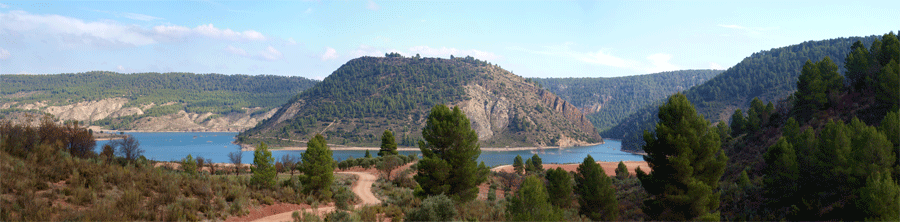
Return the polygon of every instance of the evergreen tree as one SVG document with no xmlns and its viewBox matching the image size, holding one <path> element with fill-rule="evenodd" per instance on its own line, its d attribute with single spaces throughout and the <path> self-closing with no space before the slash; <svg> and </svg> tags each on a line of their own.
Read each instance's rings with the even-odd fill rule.
<svg viewBox="0 0 900 222">
<path fill-rule="evenodd" d="M 251 168 L 252 176 L 250 180 L 251 184 L 253 184 L 260 187 L 273 188 L 275 184 L 277 175 L 276 170 L 274 164 L 274 159 L 271 153 L 268 149 L 266 143 L 260 143 L 256 148 L 254 152 L 254 163 L 255 167 Z"/>
<path fill-rule="evenodd" d="M 380 156 L 394 155 L 398 155 L 399 154 L 397 150 L 397 144 L 393 135 L 391 131 L 387 130 L 385 130 L 382 136 L 381 143 L 381 148 L 378 154 Z"/>
<path fill-rule="evenodd" d="M 304 175 L 301 179 L 303 186 L 303 192 L 310 194 L 315 194 L 327 200 L 331 198 L 332 194 L 330 187 L 333 181 L 333 161 L 332 152 L 328 146 L 326 141 L 321 134 L 318 134 L 308 142 L 306 152 L 302 153 L 300 170 Z"/>
<path fill-rule="evenodd" d="M 372 158 L 371 154 L 370 154 L 369 150 L 366 150 L 364 156 L 366 158 Z"/>
<path fill-rule="evenodd" d="M 856 41 L 851 47 L 851 52 L 846 56 L 844 66 L 846 69 L 845 75 L 854 90 L 863 90 L 868 88 L 867 86 L 872 80 L 870 75 L 869 77 L 870 69 L 870 54 L 861 41 Z"/>
<path fill-rule="evenodd" d="M 517 155 L 514 160 L 513 166 L 515 173 L 519 174 L 523 174 L 524 172 L 524 167 L 522 157 L 519 155 Z"/>
<path fill-rule="evenodd" d="M 630 173 L 628 171 L 627 166 L 623 163 L 625 162 L 620 161 L 617 166 L 616 171 L 615 169 L 616 177 L 619 179 L 624 179 L 628 177 L 630 177 Z"/>
<path fill-rule="evenodd" d="M 667 103 L 659 107 L 659 121 L 656 125 L 655 135 L 648 132 L 644 133 L 645 144 L 644 149 L 648 154 L 643 157 L 653 169 L 649 175 L 641 171 L 636 171 L 643 186 L 652 197 L 645 201 L 645 213 L 653 220 L 719 220 L 718 210 L 720 193 L 714 192 L 724 171 L 727 158 L 721 149 L 719 137 L 704 118 L 697 113 L 693 106 L 682 93 L 670 96 Z"/>
<path fill-rule="evenodd" d="M 900 107 L 900 86 L 897 85 L 900 83 L 900 64 L 898 64 L 898 60 L 892 60 L 885 65 L 875 78 L 876 78 L 877 85 L 875 86 L 876 98 L 879 103 L 879 106 L 891 109 L 895 111 Z"/>
<path fill-rule="evenodd" d="M 578 196 L 578 200 L 580 205 L 579 213 L 586 216 L 592 220 L 603 220 L 608 221 L 613 220 L 617 220 L 618 214 L 618 203 L 611 180 L 599 164 L 598 165 L 589 154 L 578 167 L 575 179 L 576 184 L 575 191 Z"/>
<path fill-rule="evenodd" d="M 526 177 L 516 195 L 508 203 L 507 210 L 507 220 L 512 221 L 560 221 L 563 219 L 561 211 L 549 203 L 547 191 L 544 189 L 543 182 L 536 175 Z"/>
<path fill-rule="evenodd" d="M 780 218 L 784 218 L 789 211 L 792 205 L 800 203 L 794 196 L 799 190 L 798 181 L 800 174 L 796 154 L 792 145 L 782 136 L 775 145 L 771 146 L 765 154 L 764 157 L 766 163 L 764 184 L 766 192 L 767 206 L 773 209 Z"/>
<path fill-rule="evenodd" d="M 542 160 L 541 159 L 537 154 L 535 154 L 529 159 L 531 163 L 531 165 L 532 167 L 530 171 L 537 173 L 543 172 Z"/>
<path fill-rule="evenodd" d="M 196 175 L 197 173 L 197 164 L 193 157 L 190 154 L 182 160 L 181 163 L 184 173 L 192 175 Z"/>
<path fill-rule="evenodd" d="M 882 121 L 879 127 L 879 131 L 886 135 L 887 137 L 893 145 L 893 155 L 895 156 L 895 160 L 900 160 L 900 113 L 895 111 L 887 113 L 887 114 Z M 893 167 L 893 178 L 900 178 L 900 161 L 895 161 Z"/>
<path fill-rule="evenodd" d="M 424 157 L 419 163 L 418 172 L 415 179 L 422 187 L 420 195 L 437 195 L 443 193 L 458 201 L 465 202 L 474 199 L 478 193 L 478 185 L 485 181 L 489 172 L 488 167 L 479 166 L 476 161 L 481 152 L 478 142 L 478 135 L 470 126 L 470 122 L 463 112 L 458 107 L 454 107 L 452 111 L 445 105 L 435 105 L 429 115 L 422 133 L 425 140 L 419 142 L 420 149 Z"/>
<path fill-rule="evenodd" d="M 807 118 L 812 114 L 820 110 L 830 106 L 828 95 L 834 93 L 839 92 L 843 86 L 843 78 L 838 72 L 838 67 L 829 57 L 825 57 L 824 59 L 818 62 L 814 63 L 808 60 L 801 70 L 801 74 L 797 83 L 797 92 L 794 94 L 797 99 L 795 108 L 803 118 Z"/>
<path fill-rule="evenodd" d="M 858 203 L 862 208 L 866 221 L 900 221 L 900 192 L 900 186 L 894 182 L 890 175 L 891 174 L 875 172 L 867 179 L 866 186 L 861 189 L 861 194 Z"/>
<path fill-rule="evenodd" d="M 743 113 L 741 109 L 736 109 L 731 117 L 731 129 L 732 135 L 736 137 L 739 135 L 744 133 L 744 129 L 746 128 L 747 121 L 743 115 Z"/>
<path fill-rule="evenodd" d="M 546 174 L 547 186 L 547 191 L 550 197 L 550 203 L 555 206 L 562 208 L 567 208 L 571 206 L 573 193 L 572 177 L 568 172 L 563 169 L 558 167 L 559 168 L 548 170 Z"/>
</svg>

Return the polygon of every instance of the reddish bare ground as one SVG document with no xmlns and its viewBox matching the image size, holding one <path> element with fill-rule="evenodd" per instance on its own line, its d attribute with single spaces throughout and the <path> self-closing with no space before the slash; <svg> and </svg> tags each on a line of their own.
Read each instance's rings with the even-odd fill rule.
<svg viewBox="0 0 900 222">
<path fill-rule="evenodd" d="M 283 203 L 279 202 L 272 205 L 268 205 L 256 207 L 250 209 L 250 213 L 241 217 L 231 217 L 227 218 L 226 222 L 247 221 L 252 221 L 267 217 L 273 215 L 284 213 L 288 213 L 289 217 L 291 212 L 298 210 L 307 209 L 311 206 L 304 204 L 297 204 Z"/>
<path fill-rule="evenodd" d="M 648 164 L 644 161 L 623 161 L 626 166 L 631 174 L 635 176 L 635 169 L 639 167 L 644 171 L 649 173 L 651 169 Z M 576 171 L 579 164 L 543 164 L 543 169 L 555 169 L 559 167 L 569 172 Z M 618 162 L 605 162 L 599 161 L 596 163 L 600 164 L 608 176 L 615 176 L 615 170 L 618 166 Z M 513 172 L 513 168 L 512 165 L 504 165 L 493 168 L 492 171 L 499 172 Z"/>
</svg>

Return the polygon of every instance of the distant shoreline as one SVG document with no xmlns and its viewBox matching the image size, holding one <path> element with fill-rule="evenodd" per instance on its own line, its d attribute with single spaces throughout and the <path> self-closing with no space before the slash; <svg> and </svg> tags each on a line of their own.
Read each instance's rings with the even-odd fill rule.
<svg viewBox="0 0 900 222">
<path fill-rule="evenodd" d="M 494 152 L 509 151 L 526 151 L 531 150 L 554 149 L 560 149 L 582 147 L 599 145 L 605 143 L 590 143 L 582 146 L 562 147 L 555 146 L 551 147 L 503 147 L 499 148 L 495 147 L 482 147 L 480 151 L 490 151 Z M 328 144 L 331 150 L 380 150 L 380 147 L 371 147 L 349 146 L 338 145 L 332 144 Z M 307 147 L 293 147 L 274 147 L 269 150 L 282 150 L 295 151 L 306 150 Z M 241 151 L 254 151 L 256 146 L 246 144 L 233 143 L 241 146 Z M 420 151 L 420 149 L 416 147 L 398 147 L 397 150 L 400 151 Z"/>
</svg>

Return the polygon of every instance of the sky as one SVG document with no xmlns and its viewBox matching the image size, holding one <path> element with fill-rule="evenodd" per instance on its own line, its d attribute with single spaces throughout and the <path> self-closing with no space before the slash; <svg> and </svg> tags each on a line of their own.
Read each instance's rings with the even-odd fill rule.
<svg viewBox="0 0 900 222">
<path fill-rule="evenodd" d="M 689 69 L 727 69 L 753 53 L 808 41 L 854 36 L 880 35 L 900 29 L 900 1 L 647 1 L 380 1 L 376 0 L 342 1 L 0 1 L 0 74 L 50 74 L 94 71 L 137 72 L 178 72 L 299 76 L 322 80 L 349 60 L 364 56 L 382 56 L 391 51 L 407 56 L 438 57 L 470 56 L 490 62 L 523 77 L 614 77 Z"/>
</svg>

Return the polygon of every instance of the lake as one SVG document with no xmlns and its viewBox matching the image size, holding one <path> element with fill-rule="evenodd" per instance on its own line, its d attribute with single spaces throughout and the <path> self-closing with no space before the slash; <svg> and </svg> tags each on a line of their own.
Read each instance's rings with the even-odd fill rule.
<svg viewBox="0 0 900 222">
<path fill-rule="evenodd" d="M 237 133 L 231 132 L 133 132 L 128 134 L 134 136 L 140 143 L 140 147 L 145 151 L 143 155 L 149 159 L 161 161 L 178 161 L 190 154 L 194 157 L 203 157 L 217 163 L 229 163 L 228 153 L 238 151 L 240 147 L 232 143 Z M 537 153 L 541 158 L 543 163 L 580 163 L 588 155 L 599 161 L 643 161 L 642 156 L 620 151 L 621 144 L 619 140 L 606 139 L 604 144 L 592 146 L 548 149 L 528 151 L 482 151 L 478 161 L 484 161 L 487 166 L 493 166 L 511 164 L 516 155 L 520 155 L 526 159 Z M 358 158 L 364 156 L 365 150 L 337 150 L 332 152 L 335 160 L 344 160 L 350 157 Z M 284 155 L 295 155 L 299 157 L 304 151 L 292 150 L 274 150 L 270 149 L 276 162 Z M 242 163 L 253 163 L 253 151 L 244 151 Z M 110 141 L 98 141 L 96 150 L 99 154 L 102 150 L 102 146 Z M 411 153 L 419 153 L 419 151 L 400 151 L 400 154 L 407 155 Z M 370 151 L 373 156 L 378 151 Z"/>
</svg>

